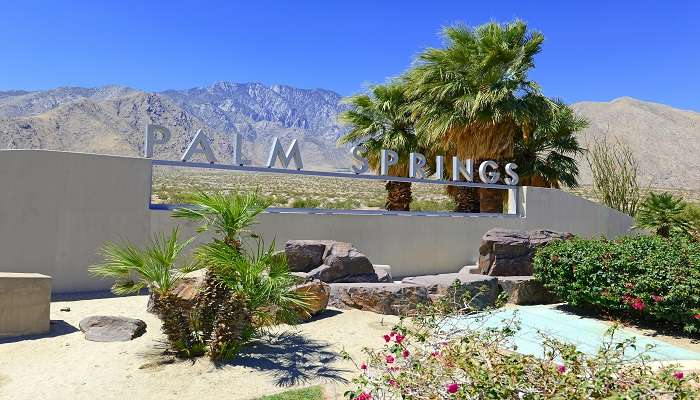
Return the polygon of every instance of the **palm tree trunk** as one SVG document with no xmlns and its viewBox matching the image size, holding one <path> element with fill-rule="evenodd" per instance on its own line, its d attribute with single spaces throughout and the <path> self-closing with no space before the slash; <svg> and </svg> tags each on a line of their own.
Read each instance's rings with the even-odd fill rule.
<svg viewBox="0 0 700 400">
<path fill-rule="evenodd" d="M 410 211 L 410 204 L 412 200 L 411 182 L 404 182 L 388 181 L 385 187 L 388 193 L 385 206 L 388 211 Z"/>
<path fill-rule="evenodd" d="M 483 213 L 503 213 L 503 208 L 506 192 L 505 190 L 490 189 L 486 189 L 480 188 L 478 192 L 479 196 L 480 212 Z"/>
<path fill-rule="evenodd" d="M 479 207 L 480 201 L 477 190 L 476 188 L 459 186 L 448 185 L 446 189 L 447 193 L 453 200 L 455 204 L 454 212 L 470 213 L 479 212 Z"/>
<path fill-rule="evenodd" d="M 218 280 L 213 272 L 207 270 L 204 280 L 201 291 L 198 296 L 196 306 L 199 327 L 202 332 L 203 337 L 207 338 L 211 336 L 214 326 L 215 320 L 223 303 L 231 296 L 230 290 Z"/>
<path fill-rule="evenodd" d="M 230 359 L 237 354 L 240 348 L 250 337 L 252 330 L 252 315 L 246 306 L 246 302 L 244 297 L 237 295 L 231 295 L 223 302 L 215 320 L 210 343 L 210 357 L 214 360 L 221 360 Z"/>
<path fill-rule="evenodd" d="M 478 192 L 480 208 L 480 213 L 503 213 L 503 207 L 506 191 L 497 189 L 489 189 L 479 188 Z M 479 160 L 476 164 L 477 168 L 486 160 Z M 478 172 L 476 174 L 478 177 Z"/>
<path fill-rule="evenodd" d="M 179 352 L 190 348 L 192 344 L 192 334 L 190 325 L 188 320 L 183 314 L 182 308 L 176 295 L 167 292 L 167 294 L 159 295 L 154 298 L 154 307 L 157 313 L 162 318 L 162 330 L 168 339 L 170 345 Z"/>
</svg>

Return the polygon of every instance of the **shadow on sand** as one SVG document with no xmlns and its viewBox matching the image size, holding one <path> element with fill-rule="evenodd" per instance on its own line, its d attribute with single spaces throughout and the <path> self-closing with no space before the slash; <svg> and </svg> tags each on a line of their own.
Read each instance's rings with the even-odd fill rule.
<svg viewBox="0 0 700 400">
<path fill-rule="evenodd" d="M 340 369 L 333 366 L 334 362 L 342 358 L 338 353 L 330 349 L 331 344 L 307 338 L 295 332 L 288 331 L 267 336 L 261 340 L 253 343 L 247 347 L 231 362 L 220 363 L 216 366 L 220 368 L 230 365 L 242 366 L 269 373 L 275 379 L 278 386 L 291 386 L 308 381 L 320 379 L 325 381 L 348 382 L 341 374 L 351 371 L 344 369 Z"/>
<path fill-rule="evenodd" d="M 34 340 L 46 338 L 50 338 L 64 335 L 72 333 L 79 331 L 79 329 L 69 324 L 63 320 L 50 320 L 50 330 L 48 333 L 36 335 L 28 335 L 13 337 L 4 338 L 0 338 L 0 344 L 20 342 L 21 341 Z"/>
</svg>

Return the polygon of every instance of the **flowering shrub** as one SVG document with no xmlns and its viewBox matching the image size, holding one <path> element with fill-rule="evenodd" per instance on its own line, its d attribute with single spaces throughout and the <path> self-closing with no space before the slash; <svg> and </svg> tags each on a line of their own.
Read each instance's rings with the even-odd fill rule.
<svg viewBox="0 0 700 400">
<path fill-rule="evenodd" d="M 623 317 L 658 322 L 684 329 L 688 333 L 697 335 L 700 331 L 700 244 L 680 237 L 666 239 L 656 236 L 636 236 L 610 241 L 602 239 L 590 240 L 576 239 L 551 243 L 538 251 L 534 261 L 534 274 L 548 289 L 573 306 L 591 307 Z"/>
<path fill-rule="evenodd" d="M 545 351 L 541 358 L 516 353 L 509 339 L 519 327 L 516 320 L 509 321 L 498 329 L 487 329 L 479 326 L 480 318 L 475 318 L 468 328 L 456 330 L 448 329 L 450 320 L 433 315 L 403 321 L 383 338 L 377 337 L 377 344 L 384 344 L 377 350 L 365 349 L 365 358 L 358 366 L 360 375 L 353 380 L 356 389 L 346 392 L 346 396 L 353 400 L 414 399 L 593 399 L 614 398 L 655 399 L 659 398 L 694 399 L 700 396 L 696 386 L 697 376 L 684 373 L 672 367 L 654 370 L 648 363 L 649 357 L 642 353 L 630 358 L 625 356 L 625 351 L 635 344 L 633 340 L 617 343 L 613 340 L 615 328 L 611 328 L 608 338 L 594 357 L 578 352 L 574 346 L 543 337 Z"/>
</svg>

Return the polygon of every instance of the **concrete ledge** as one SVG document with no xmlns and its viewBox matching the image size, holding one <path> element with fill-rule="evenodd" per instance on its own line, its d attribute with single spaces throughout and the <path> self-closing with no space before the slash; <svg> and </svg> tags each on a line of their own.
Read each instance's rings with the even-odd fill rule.
<svg viewBox="0 0 700 400">
<path fill-rule="evenodd" d="M 46 333 L 50 330 L 50 317 L 51 277 L 45 275 L 33 273 L 10 273 L 0 272 L 0 337 L 30 335 Z"/>
</svg>

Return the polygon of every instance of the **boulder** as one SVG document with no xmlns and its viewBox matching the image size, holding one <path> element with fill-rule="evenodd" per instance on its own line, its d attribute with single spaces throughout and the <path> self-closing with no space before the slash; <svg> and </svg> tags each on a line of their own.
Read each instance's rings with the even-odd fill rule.
<svg viewBox="0 0 700 400">
<path fill-rule="evenodd" d="M 308 272 L 308 277 L 314 279 L 318 279 L 324 282 L 331 283 L 374 282 L 378 282 L 378 277 L 369 259 L 350 244 L 342 242 L 334 242 L 327 251 L 327 254 L 322 263 L 324 264 Z"/>
<path fill-rule="evenodd" d="M 204 269 L 188 275 L 180 280 L 173 290 L 173 292 L 178 298 L 180 308 L 182 309 L 184 314 L 189 314 L 189 312 L 194 306 L 196 302 L 196 297 L 204 281 Z M 157 314 L 155 307 L 155 294 L 151 292 L 147 306 L 147 312 L 154 314 Z"/>
<path fill-rule="evenodd" d="M 429 304 L 431 300 L 425 287 L 400 283 L 331 283 L 330 305 L 337 308 L 354 308 L 382 314 L 395 315 L 405 315 L 416 309 L 417 304 Z"/>
<path fill-rule="evenodd" d="M 325 310 L 328 304 L 331 290 L 329 285 L 318 280 L 313 281 L 307 282 L 293 287 L 292 290 L 297 293 L 308 296 L 308 311 L 304 311 L 300 310 L 299 314 L 303 321 Z"/>
<path fill-rule="evenodd" d="M 532 275 L 532 262 L 536 249 L 554 240 L 565 240 L 573 237 L 573 234 L 546 230 L 524 231 L 496 228 L 490 230 L 483 236 L 479 250 L 479 269 L 481 274 L 493 276 L 517 276 Z"/>
<path fill-rule="evenodd" d="M 99 315 L 85 318 L 79 322 L 80 330 L 85 333 L 85 338 L 90 341 L 105 342 L 128 341 L 143 335 L 146 331 L 146 323 L 142 320 L 118 316 L 103 316 Z"/>
<path fill-rule="evenodd" d="M 403 278 L 402 283 L 416 285 L 425 287 L 432 300 L 447 299 L 458 305 L 468 304 L 476 308 L 481 309 L 495 305 L 498 295 L 500 291 L 497 278 L 482 275 L 459 273 L 449 273 L 445 274 L 427 275 Z"/>
<path fill-rule="evenodd" d="M 309 281 L 310 279 L 308 275 L 308 273 L 302 272 L 291 272 L 290 275 L 294 277 L 295 281 L 297 284 L 301 284 Z"/>
<path fill-rule="evenodd" d="M 558 303 L 561 301 L 549 291 L 538 281 L 531 276 L 508 276 L 508 277 L 498 277 L 498 283 L 502 291 L 508 294 L 508 302 L 513 304 L 522 305 L 551 304 Z"/>
<path fill-rule="evenodd" d="M 393 278 L 391 274 L 391 265 L 379 265 L 375 264 L 373 267 L 376 274 L 378 282 L 389 283 L 393 282 Z"/>
<path fill-rule="evenodd" d="M 322 265 L 327 248 L 333 244 L 333 241 L 323 240 L 291 240 L 286 242 L 284 252 L 286 255 L 290 271 L 297 272 L 308 272 Z"/>
</svg>

